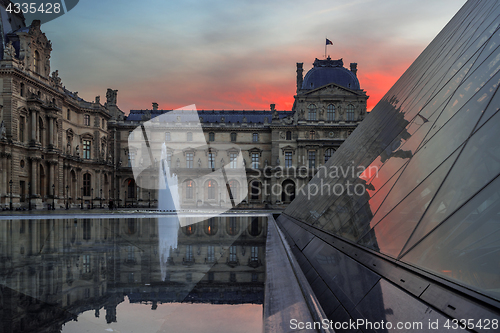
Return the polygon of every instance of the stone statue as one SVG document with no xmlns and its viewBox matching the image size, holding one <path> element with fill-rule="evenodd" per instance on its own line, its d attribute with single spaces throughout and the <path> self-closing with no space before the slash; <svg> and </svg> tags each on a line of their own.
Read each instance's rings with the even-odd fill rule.
<svg viewBox="0 0 500 333">
<path fill-rule="evenodd" d="M 111 105 L 116 105 L 117 101 L 117 94 L 118 90 L 113 90 L 109 88 L 108 88 L 106 93 L 106 97 L 107 101 L 106 104 Z"/>
<path fill-rule="evenodd" d="M 282 131 L 279 133 L 280 139 L 283 139 L 283 141 L 286 137 L 286 135 L 284 131 Z"/>
<path fill-rule="evenodd" d="M 6 46 L 5 46 L 3 59 L 5 60 L 9 60 L 14 59 L 15 55 L 15 50 L 13 44 L 12 46 L 12 41 L 9 41 Z"/>
<path fill-rule="evenodd" d="M 299 112 L 299 120 L 305 120 L 305 112 L 302 108 Z"/>
<path fill-rule="evenodd" d="M 197 164 L 198 162 L 198 168 L 201 168 L 201 160 L 199 157 Z"/>
<path fill-rule="evenodd" d="M 179 168 L 180 168 L 180 161 L 179 157 L 176 161 L 176 167 Z"/>
<path fill-rule="evenodd" d="M 79 145 L 77 145 L 75 149 L 75 156 L 80 156 L 80 152 Z"/>
<path fill-rule="evenodd" d="M 0 125 L 0 139 L 6 139 L 6 130 L 5 125 L 3 119 Z"/>
<path fill-rule="evenodd" d="M 267 167 L 268 165 L 268 161 L 266 158 L 264 167 Z"/>
<path fill-rule="evenodd" d="M 60 86 L 61 84 L 61 79 L 58 74 L 58 70 L 57 70 L 53 72 L 52 73 L 52 77 L 51 75 L 52 82 L 53 82 L 55 86 Z"/>
<path fill-rule="evenodd" d="M 280 158 L 278 157 L 276 161 L 276 165 L 279 166 L 280 164 Z"/>
</svg>

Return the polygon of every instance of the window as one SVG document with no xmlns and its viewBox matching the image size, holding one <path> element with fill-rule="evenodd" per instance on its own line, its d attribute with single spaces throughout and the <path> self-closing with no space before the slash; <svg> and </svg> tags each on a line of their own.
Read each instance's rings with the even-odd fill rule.
<svg viewBox="0 0 500 333">
<path fill-rule="evenodd" d="M 84 219 L 83 222 L 83 239 L 86 240 L 90 240 L 91 238 L 91 223 L 90 219 Z"/>
<path fill-rule="evenodd" d="M 254 169 L 258 169 L 259 167 L 259 153 L 252 153 L 251 156 L 252 162 L 251 167 Z"/>
<path fill-rule="evenodd" d="M 83 140 L 83 158 L 86 159 L 90 159 L 91 157 L 91 141 L 89 140 Z"/>
<path fill-rule="evenodd" d="M 83 255 L 83 273 L 90 273 L 91 271 L 91 264 L 90 255 L 86 254 L 88 255 Z"/>
<path fill-rule="evenodd" d="M 193 199 L 193 189 L 194 185 L 192 180 L 187 180 L 186 183 L 186 193 L 185 195 L 186 199 Z"/>
<path fill-rule="evenodd" d="M 185 227 L 184 226 L 184 231 L 187 236 L 189 236 L 193 234 L 194 234 L 195 230 L 194 225 L 190 224 L 192 225 L 189 225 Z"/>
<path fill-rule="evenodd" d="M 316 151 L 309 151 L 308 154 L 309 167 L 310 169 L 315 168 L 316 156 Z"/>
<path fill-rule="evenodd" d="M 291 131 L 287 131 L 286 134 L 286 140 L 291 140 L 292 138 Z"/>
<path fill-rule="evenodd" d="M 23 97 L 24 95 L 24 85 L 25 87 L 24 83 L 21 83 L 20 86 L 20 96 Z"/>
<path fill-rule="evenodd" d="M 209 141 L 211 142 L 215 141 L 215 134 L 214 132 L 210 132 L 209 135 Z"/>
<path fill-rule="evenodd" d="M 327 120 L 330 121 L 334 121 L 335 119 L 335 106 L 333 104 L 329 104 L 327 108 Z"/>
<path fill-rule="evenodd" d="M 292 152 L 285 152 L 285 167 L 288 168 L 292 167 Z"/>
<path fill-rule="evenodd" d="M 71 110 L 69 109 L 67 109 L 67 120 L 70 120 L 71 118 Z"/>
<path fill-rule="evenodd" d="M 172 154 L 171 152 L 167 152 L 167 163 L 168 167 L 171 167 Z"/>
<path fill-rule="evenodd" d="M 102 128 L 105 129 L 105 119 L 102 119 Z"/>
<path fill-rule="evenodd" d="M 332 155 L 334 154 L 335 150 L 331 148 L 328 148 L 325 152 L 325 163 L 329 160 Z"/>
<path fill-rule="evenodd" d="M 186 168 L 193 168 L 194 153 L 186 153 Z"/>
<path fill-rule="evenodd" d="M 129 151 L 128 167 L 133 167 L 135 162 L 135 152 L 131 151 Z"/>
<path fill-rule="evenodd" d="M 90 126 L 90 115 L 86 114 L 84 116 L 84 125 L 86 126 Z"/>
<path fill-rule="evenodd" d="M 350 121 L 354 121 L 354 106 L 351 104 L 350 103 L 347 107 L 346 115 L 347 119 L 345 120 Z"/>
<path fill-rule="evenodd" d="M 237 160 L 238 154 L 236 153 L 230 153 L 230 168 L 237 168 Z"/>
<path fill-rule="evenodd" d="M 170 132 L 166 132 L 165 135 L 165 141 L 171 141 L 171 137 Z"/>
<path fill-rule="evenodd" d="M 215 154 L 213 153 L 209 153 L 208 156 L 208 167 L 214 169 L 215 167 Z"/>
<path fill-rule="evenodd" d="M 24 142 L 24 138 L 25 134 L 24 135 L 25 129 L 25 119 L 24 117 L 20 117 L 19 132 L 19 140 L 20 142 Z"/>
<path fill-rule="evenodd" d="M 237 137 L 237 133 L 234 133 L 234 132 L 230 134 L 230 136 L 231 142 L 235 142 Z"/>
<path fill-rule="evenodd" d="M 313 140 L 315 139 L 315 131 L 310 131 L 309 135 L 310 133 L 310 139 Z"/>
<path fill-rule="evenodd" d="M 259 140 L 259 134 L 257 133 L 253 133 L 252 137 L 252 141 L 254 142 L 258 142 Z"/>
<path fill-rule="evenodd" d="M 186 261 L 188 262 L 192 262 L 194 258 L 193 257 L 193 250 L 192 245 L 186 245 Z"/>
<path fill-rule="evenodd" d="M 207 248 L 207 261 L 210 262 L 214 262 L 215 260 L 215 247 L 213 245 L 209 245 Z"/>
<path fill-rule="evenodd" d="M 133 262 L 135 260 L 134 247 L 132 246 L 128 246 L 127 249 L 127 259 L 129 262 Z"/>
<path fill-rule="evenodd" d="M 193 141 L 193 136 L 192 132 L 188 132 L 187 135 L 187 141 Z"/>
<path fill-rule="evenodd" d="M 235 246 L 230 246 L 229 257 L 229 261 L 232 262 L 237 262 L 237 247 Z"/>
<path fill-rule="evenodd" d="M 215 181 L 211 180 L 210 179 L 207 183 L 207 191 L 208 199 L 211 200 L 215 200 L 216 198 L 216 186 Z"/>
<path fill-rule="evenodd" d="M 256 246 L 252 246 L 251 249 L 251 261 L 258 261 L 258 252 L 259 254 L 258 247 Z"/>
<path fill-rule="evenodd" d="M 91 194 L 91 176 L 89 173 L 85 173 L 83 176 L 83 196 L 90 196 Z"/>
<path fill-rule="evenodd" d="M 34 68 L 34 72 L 40 74 L 41 65 L 40 60 L 40 55 L 38 51 L 35 51 L 34 54 L 33 62 Z"/>
<path fill-rule="evenodd" d="M 308 107 L 308 120 L 317 120 L 316 104 L 310 104 Z"/>
</svg>

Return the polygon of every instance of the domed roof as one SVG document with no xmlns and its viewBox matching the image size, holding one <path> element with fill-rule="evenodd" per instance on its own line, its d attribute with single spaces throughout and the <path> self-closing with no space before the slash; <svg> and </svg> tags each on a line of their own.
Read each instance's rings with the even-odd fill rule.
<svg viewBox="0 0 500 333">
<path fill-rule="evenodd" d="M 351 71 L 343 67 L 343 59 L 335 60 L 328 58 L 324 60 L 315 59 L 312 69 L 308 71 L 303 81 L 302 88 L 303 89 L 309 90 L 321 87 L 330 83 L 334 83 L 352 90 L 359 90 L 360 88 L 359 82 L 355 74 Z"/>
</svg>

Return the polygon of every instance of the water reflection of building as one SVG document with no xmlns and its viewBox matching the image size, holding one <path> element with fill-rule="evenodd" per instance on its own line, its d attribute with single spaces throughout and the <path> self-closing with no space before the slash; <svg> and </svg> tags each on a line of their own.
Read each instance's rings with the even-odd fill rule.
<svg viewBox="0 0 500 333">
<path fill-rule="evenodd" d="M 160 303 L 179 302 L 192 302 L 225 304 L 252 303 L 262 304 L 263 298 L 265 273 L 264 260 L 265 252 L 266 220 L 262 217 L 220 217 L 178 229 L 178 245 L 168 260 L 168 272 L 166 281 L 161 280 L 158 245 L 158 223 L 156 219 L 97 219 L 53 220 L 8 220 L 0 226 L 1 280 L 2 332 L 57 332 L 63 323 L 73 319 L 82 312 L 93 310 L 98 317 L 104 310 L 107 323 L 116 321 L 116 307 L 127 295 L 131 302 L 148 303 L 154 310 Z"/>
</svg>

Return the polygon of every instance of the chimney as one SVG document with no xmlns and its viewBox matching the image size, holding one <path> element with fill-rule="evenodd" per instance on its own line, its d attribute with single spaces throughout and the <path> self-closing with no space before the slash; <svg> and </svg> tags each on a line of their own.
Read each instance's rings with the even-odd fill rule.
<svg viewBox="0 0 500 333">
<path fill-rule="evenodd" d="M 153 110 L 158 110 L 158 103 L 154 102 L 152 104 Z"/>
<path fill-rule="evenodd" d="M 357 63 L 351 63 L 350 65 L 350 69 L 352 73 L 356 76 L 357 76 Z"/>
<path fill-rule="evenodd" d="M 296 69 L 297 75 L 297 93 L 301 89 L 303 81 L 303 63 L 297 63 L 296 65 L 297 67 L 297 71 Z"/>
</svg>

